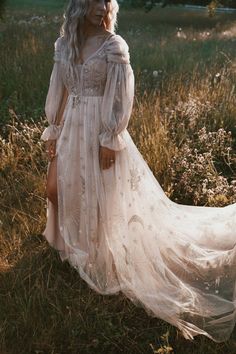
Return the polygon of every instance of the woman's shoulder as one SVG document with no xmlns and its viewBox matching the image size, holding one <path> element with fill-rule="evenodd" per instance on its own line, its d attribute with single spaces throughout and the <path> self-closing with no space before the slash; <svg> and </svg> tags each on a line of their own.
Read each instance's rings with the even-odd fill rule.
<svg viewBox="0 0 236 354">
<path fill-rule="evenodd" d="M 60 61 L 64 57 L 63 53 L 65 52 L 66 46 L 66 41 L 64 37 L 65 36 L 61 36 L 57 38 L 54 44 L 54 60 L 56 61 Z"/>
<path fill-rule="evenodd" d="M 55 51 L 56 50 L 62 50 L 63 48 L 64 46 L 65 48 L 66 41 L 64 36 L 61 36 L 57 38 L 54 44 Z"/>
<path fill-rule="evenodd" d="M 106 46 L 106 51 L 108 59 L 108 61 L 112 61 L 120 63 L 129 63 L 129 58 L 130 60 L 129 53 L 129 49 L 128 45 L 124 39 L 120 35 L 116 34 L 113 34 L 108 38 Z"/>
</svg>

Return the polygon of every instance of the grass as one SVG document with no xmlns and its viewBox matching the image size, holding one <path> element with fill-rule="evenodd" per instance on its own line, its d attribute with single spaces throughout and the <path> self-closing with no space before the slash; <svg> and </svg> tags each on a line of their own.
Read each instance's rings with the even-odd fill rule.
<svg viewBox="0 0 236 354">
<path fill-rule="evenodd" d="M 45 192 L 46 161 L 43 146 L 39 139 L 45 122 L 43 108 L 52 65 L 53 43 L 57 36 L 60 23 L 60 12 L 63 1 L 12 1 L 8 2 L 5 20 L 0 23 L 0 99 L 1 149 L 0 174 L 0 327 L 0 354 L 23 354 L 134 353 L 167 353 L 171 346 L 176 354 L 234 354 L 236 350 L 235 331 L 229 342 L 218 344 L 199 336 L 192 342 L 184 340 L 172 326 L 156 318 L 149 317 L 143 309 L 136 307 L 121 294 L 114 296 L 102 296 L 94 293 L 69 265 L 61 262 L 56 251 L 50 248 L 41 234 L 45 224 L 46 209 Z M 120 11 L 119 31 L 127 40 L 130 46 L 132 64 L 136 79 L 136 96 L 129 131 L 143 156 L 169 196 L 179 202 L 207 205 L 224 205 L 235 201 L 235 122 L 236 109 L 235 94 L 235 15 L 218 15 L 210 20 L 204 13 L 185 12 L 176 7 L 146 14 L 139 10 Z"/>
<path fill-rule="evenodd" d="M 23 10 L 31 11 L 34 10 L 36 11 L 41 10 L 47 11 L 49 10 L 50 12 L 56 9 L 59 10 L 63 7 L 65 7 L 66 1 L 64 0 L 57 0 L 59 1 L 51 0 L 34 0 L 36 1 L 28 0 L 8 0 L 7 3 L 7 7 L 13 10 L 18 10 L 16 11 Z"/>
</svg>

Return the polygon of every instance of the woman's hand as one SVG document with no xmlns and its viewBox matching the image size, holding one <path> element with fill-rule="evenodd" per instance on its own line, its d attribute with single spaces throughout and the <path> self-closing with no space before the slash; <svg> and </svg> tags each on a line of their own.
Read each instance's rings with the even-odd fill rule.
<svg viewBox="0 0 236 354">
<path fill-rule="evenodd" d="M 100 146 L 99 149 L 99 156 L 100 166 L 102 169 L 106 169 L 110 168 L 113 163 L 115 163 L 115 151 L 110 149 L 106 147 Z"/>
<path fill-rule="evenodd" d="M 47 140 L 45 144 L 46 146 L 46 153 L 48 154 L 48 158 L 51 162 L 52 160 L 56 155 L 56 140 L 48 140 L 48 142 Z"/>
</svg>

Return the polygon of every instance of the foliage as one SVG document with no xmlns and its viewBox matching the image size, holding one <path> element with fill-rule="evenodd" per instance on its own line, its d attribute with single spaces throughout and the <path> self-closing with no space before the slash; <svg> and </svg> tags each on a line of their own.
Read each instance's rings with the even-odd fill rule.
<svg viewBox="0 0 236 354">
<path fill-rule="evenodd" d="M 235 8 L 236 6 L 235 2 L 232 0 L 196 0 L 198 1 L 192 0 L 124 0 L 120 3 L 134 7 L 143 7 L 148 11 L 152 9 L 155 5 L 159 4 L 163 7 L 170 5 L 185 5 L 183 4 L 194 5 L 207 6 L 211 9 L 215 8 L 219 6 L 231 7 Z"/>
<path fill-rule="evenodd" d="M 5 10 L 5 6 L 6 0 L 0 0 L 0 20 L 2 18 Z"/>
</svg>

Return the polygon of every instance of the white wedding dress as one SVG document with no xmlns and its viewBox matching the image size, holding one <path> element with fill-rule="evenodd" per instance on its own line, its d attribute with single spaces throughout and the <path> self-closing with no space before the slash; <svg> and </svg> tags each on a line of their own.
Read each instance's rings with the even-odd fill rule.
<svg viewBox="0 0 236 354">
<path fill-rule="evenodd" d="M 45 109 L 50 126 L 43 131 L 42 140 L 57 137 L 58 175 L 58 213 L 48 200 L 47 224 L 44 234 L 49 243 L 60 252 L 61 259 L 69 261 L 91 288 L 102 294 L 112 294 L 121 291 L 138 306 L 143 306 L 148 313 L 169 322 L 181 330 L 185 338 L 191 339 L 198 334 L 202 334 L 218 342 L 228 339 L 234 328 L 236 317 L 236 204 L 221 208 L 188 206 L 176 204 L 167 197 L 139 152 L 126 129 L 131 114 L 134 91 L 134 81 L 133 72 L 129 63 L 128 45 L 119 35 L 111 34 L 97 51 L 87 59 L 84 64 L 75 66 L 73 70 L 69 68 L 66 42 L 63 36 L 56 41 L 54 63 Z M 103 171 L 99 165 L 99 144 L 116 150 L 116 160 L 112 167 Z M 64 86 L 68 89 L 69 95 L 63 117 L 63 125 L 60 129 L 54 125 L 57 111 L 61 101 Z"/>
</svg>

